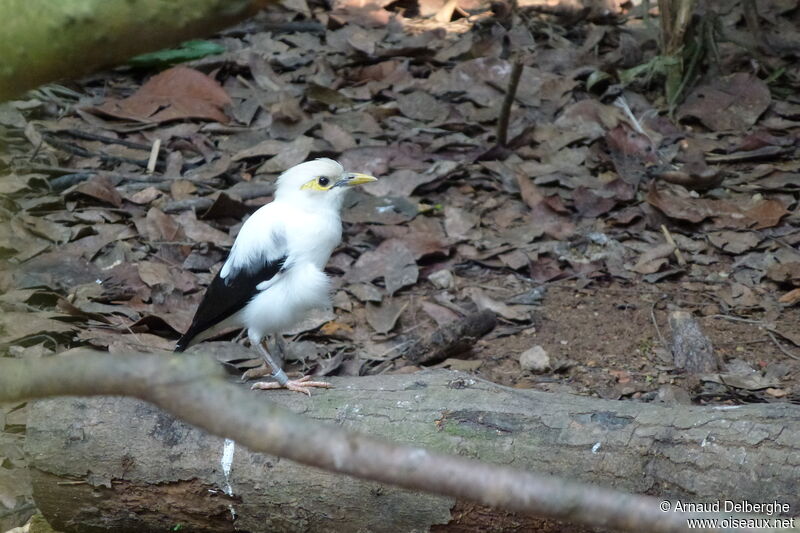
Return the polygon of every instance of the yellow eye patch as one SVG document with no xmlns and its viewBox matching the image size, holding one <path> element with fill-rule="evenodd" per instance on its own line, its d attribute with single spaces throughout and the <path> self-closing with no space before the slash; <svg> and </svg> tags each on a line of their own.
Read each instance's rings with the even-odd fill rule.
<svg viewBox="0 0 800 533">
<path fill-rule="evenodd" d="M 324 176 L 319 177 L 315 178 L 304 184 L 301 188 L 301 190 L 313 190 L 324 191 L 330 189 L 333 185 L 334 181 L 329 178 Z"/>
</svg>

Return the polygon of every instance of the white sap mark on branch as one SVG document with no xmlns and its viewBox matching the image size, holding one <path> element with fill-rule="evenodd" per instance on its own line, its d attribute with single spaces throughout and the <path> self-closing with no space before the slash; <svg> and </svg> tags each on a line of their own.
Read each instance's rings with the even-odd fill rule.
<svg viewBox="0 0 800 533">
<path fill-rule="evenodd" d="M 426 458 L 428 454 L 426 450 L 420 448 L 416 448 L 411 450 L 409 454 L 409 460 L 412 461 L 420 460 Z"/>
<path fill-rule="evenodd" d="M 597 454 L 599 449 L 601 448 L 601 442 L 597 442 L 592 446 L 591 450 L 593 454 Z"/>
<path fill-rule="evenodd" d="M 728 410 L 737 409 L 741 407 L 741 405 L 731 405 L 727 406 L 714 406 L 713 408 L 716 410 Z"/>
<path fill-rule="evenodd" d="M 221 461 L 222 469 L 225 481 L 224 491 L 229 496 L 233 496 L 233 492 L 230 478 L 231 472 L 235 449 L 235 442 L 231 439 L 225 439 Z M 229 509 L 234 520 L 237 516 L 232 504 L 229 504 Z"/>
</svg>

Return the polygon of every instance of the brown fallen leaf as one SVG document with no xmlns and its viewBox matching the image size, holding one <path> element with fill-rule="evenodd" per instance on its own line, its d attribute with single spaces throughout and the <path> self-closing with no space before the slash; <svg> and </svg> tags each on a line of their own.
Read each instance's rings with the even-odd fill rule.
<svg viewBox="0 0 800 533">
<path fill-rule="evenodd" d="M 418 120 L 438 122 L 447 118 L 449 111 L 447 106 L 427 92 L 421 91 L 416 91 L 406 94 L 402 94 L 397 97 L 397 103 L 401 113 L 410 118 Z"/>
<path fill-rule="evenodd" d="M 341 24 L 348 23 L 366 27 L 379 27 L 386 26 L 395 14 L 382 8 L 389 3 L 385 0 L 376 2 L 359 0 L 337 0 L 332 3 L 333 10 L 330 13 L 331 18 Z"/>
<path fill-rule="evenodd" d="M 721 231 L 719 232 L 710 232 L 708 235 L 709 241 L 715 246 L 720 249 L 733 254 L 740 254 L 753 248 L 761 242 L 762 238 L 757 232 L 750 232 Z"/>
<path fill-rule="evenodd" d="M 370 283 L 356 283 L 347 285 L 346 290 L 362 302 L 381 302 L 383 298 L 382 292 L 376 287 Z"/>
<path fill-rule="evenodd" d="M 668 257 L 674 252 L 675 248 L 672 244 L 665 243 L 656 246 L 648 250 L 642 254 L 636 264 L 629 269 L 633 271 L 642 274 L 651 274 L 659 271 L 663 265 L 668 264 Z"/>
<path fill-rule="evenodd" d="M 729 286 L 725 287 L 718 291 L 719 298 L 732 308 L 752 308 L 757 306 L 762 302 L 757 294 L 750 288 L 743 284 L 734 282 Z"/>
<path fill-rule="evenodd" d="M 70 240 L 72 233 L 69 227 L 50 221 L 40 217 L 33 217 L 25 214 L 21 214 L 16 216 L 12 223 L 21 222 L 27 231 L 37 236 L 58 244 L 63 244 Z"/>
<path fill-rule="evenodd" d="M 778 263 L 771 266 L 766 270 L 767 277 L 772 280 L 781 283 L 790 283 L 794 285 L 800 285 L 800 261 L 791 261 L 793 262 Z"/>
<path fill-rule="evenodd" d="M 354 193 L 350 196 L 356 201 L 344 210 L 342 218 L 347 223 L 375 223 L 389 225 L 402 224 L 415 218 L 418 213 L 418 205 L 403 197 L 384 197 L 378 198 Z"/>
<path fill-rule="evenodd" d="M 187 237 L 196 242 L 208 242 L 220 246 L 230 246 L 234 243 L 232 237 L 228 234 L 215 228 L 204 222 L 197 220 L 194 211 L 186 211 L 176 216 L 175 220 L 180 226 Z"/>
<path fill-rule="evenodd" d="M 166 214 L 157 208 L 153 207 L 147 213 L 146 217 L 135 221 L 136 226 L 140 234 L 145 237 L 150 241 L 180 241 L 185 237 L 185 233 L 181 227 L 172 216 Z"/>
<path fill-rule="evenodd" d="M 348 170 L 366 173 L 380 178 L 388 173 L 390 169 L 399 168 L 423 171 L 428 169 L 430 165 L 426 161 L 430 156 L 424 152 L 418 145 L 406 143 L 385 146 L 361 146 L 350 149 L 342 153 L 339 158 L 339 162 Z"/>
<path fill-rule="evenodd" d="M 789 305 L 793 305 L 800 302 L 800 288 L 796 288 L 784 294 L 780 297 L 778 301 L 783 304 Z"/>
<path fill-rule="evenodd" d="M 122 206 L 122 198 L 114 186 L 106 176 L 96 176 L 67 190 L 63 193 L 68 197 L 83 196 L 89 197 L 104 203 L 112 205 L 118 208 Z"/>
<path fill-rule="evenodd" d="M 174 200 L 180 200 L 190 198 L 197 192 L 197 188 L 191 181 L 179 179 L 171 182 L 170 187 L 170 194 Z"/>
<path fill-rule="evenodd" d="M 618 175 L 624 182 L 635 185 L 641 182 L 647 176 L 647 166 L 657 161 L 652 140 L 645 135 L 638 132 L 632 127 L 625 123 L 621 123 L 606 133 L 604 137 L 609 150 L 610 156 Z"/>
<path fill-rule="evenodd" d="M 321 125 L 321 137 L 330 143 L 333 148 L 338 152 L 343 152 L 358 145 L 352 135 L 347 130 L 336 124 L 325 121 Z"/>
<path fill-rule="evenodd" d="M 690 117 L 695 117 L 711 130 L 715 131 L 744 130 L 753 126 L 771 102 L 771 95 L 766 83 L 749 73 L 737 73 L 732 75 L 714 78 L 710 84 L 698 86 L 687 96 L 686 101 L 678 108 L 677 117 L 681 120 Z"/>
<path fill-rule="evenodd" d="M 752 225 L 753 229 L 763 229 L 777 226 L 783 216 L 788 215 L 788 211 L 781 201 L 775 200 L 761 200 L 754 206 L 744 211 L 745 218 L 753 222 Z"/>
<path fill-rule="evenodd" d="M 463 240 L 468 239 L 471 234 L 471 230 L 479 224 L 480 220 L 479 215 L 458 207 L 446 206 L 444 212 L 445 216 L 444 227 L 448 237 L 454 240 Z"/>
<path fill-rule="evenodd" d="M 267 161 L 258 168 L 257 173 L 270 173 L 275 174 L 280 173 L 289 168 L 305 161 L 308 157 L 313 145 L 313 139 L 305 136 L 299 136 L 291 142 L 286 144 L 285 148 L 281 150 L 278 154 Z"/>
<path fill-rule="evenodd" d="M 731 387 L 748 390 L 760 390 L 772 387 L 776 387 L 780 384 L 778 379 L 766 376 L 756 371 L 750 373 L 736 372 L 729 372 L 714 374 L 705 374 L 699 377 L 704 381 L 707 381 L 722 384 Z"/>
<path fill-rule="evenodd" d="M 424 184 L 429 183 L 439 178 L 439 174 L 432 172 L 422 172 L 405 169 L 400 169 L 386 176 L 381 176 L 379 180 L 364 186 L 364 190 L 375 196 L 398 196 L 407 197 L 411 195 L 416 188 Z"/>
<path fill-rule="evenodd" d="M 331 307 L 326 309 L 315 309 L 309 312 L 303 321 L 282 333 L 285 335 L 296 335 L 302 333 L 319 329 L 325 324 L 334 320 L 337 318 L 336 314 Z"/>
<path fill-rule="evenodd" d="M 459 319 L 459 315 L 455 311 L 443 306 L 424 299 L 420 304 L 421 308 L 440 326 L 453 322 Z"/>
<path fill-rule="evenodd" d="M 337 321 L 332 321 L 323 325 L 320 330 L 322 334 L 328 337 L 334 337 L 351 338 L 354 332 L 353 328 L 349 325 L 345 323 Z"/>
<path fill-rule="evenodd" d="M 160 284 L 168 283 L 171 277 L 169 268 L 166 264 L 154 261 L 142 261 L 137 264 L 139 275 L 142 281 L 150 287 Z"/>
<path fill-rule="evenodd" d="M 232 157 L 232 161 L 238 161 L 249 158 L 262 157 L 271 157 L 279 154 L 290 146 L 290 142 L 273 139 L 266 139 L 250 147 L 240 150 Z"/>
<path fill-rule="evenodd" d="M 230 120 L 223 110 L 232 104 L 231 99 L 219 83 L 201 72 L 185 67 L 179 66 L 167 70 L 153 77 L 128 98 L 121 100 L 110 99 L 98 106 L 88 109 L 89 111 L 114 117 L 142 122 L 155 123 L 184 119 L 203 119 L 226 123 Z"/>
<path fill-rule="evenodd" d="M 548 203 L 546 198 L 528 176 L 517 174 L 517 182 L 519 186 L 521 196 L 530 209 L 528 217 L 531 224 L 537 231 L 545 233 L 555 239 L 560 240 L 565 239 L 574 233 L 576 227 L 567 217 L 560 214 L 552 207 Z"/>
<path fill-rule="evenodd" d="M 361 255 L 346 276 L 349 281 L 368 283 L 378 278 L 383 277 L 387 293 L 391 296 L 401 288 L 416 283 L 418 276 L 418 268 L 413 254 L 400 239 L 387 239 L 374 250 Z"/>
<path fill-rule="evenodd" d="M 174 348 L 174 342 L 168 339 L 149 333 L 141 333 L 125 334 L 116 333 L 106 338 L 107 345 L 109 353 L 114 354 L 128 354 L 134 351 L 140 351 L 149 352 L 156 351 L 171 352 Z M 101 339 L 96 338 L 89 341 L 94 344 Z"/>
<path fill-rule="evenodd" d="M 646 196 L 646 201 L 664 213 L 667 217 L 688 221 L 694 223 L 698 223 L 710 218 L 714 219 L 714 224 L 718 229 L 731 228 L 743 228 L 762 229 L 776 226 L 788 212 L 786 208 L 780 201 L 771 199 L 762 199 L 750 206 L 740 206 L 732 201 L 692 197 L 686 191 L 679 188 L 660 189 L 654 180 L 651 185 Z"/>
<path fill-rule="evenodd" d="M 614 198 L 599 196 L 590 189 L 582 186 L 576 188 L 573 192 L 573 199 L 575 208 L 580 215 L 585 218 L 595 218 L 611 210 L 617 204 Z"/>
<path fill-rule="evenodd" d="M 164 195 L 164 193 L 155 187 L 148 187 L 133 194 L 126 195 L 125 199 L 133 203 L 140 205 L 147 205 L 153 202 L 160 197 Z"/>
<path fill-rule="evenodd" d="M 483 290 L 476 287 L 470 287 L 465 291 L 475 304 L 481 310 L 488 309 L 508 320 L 512 320 L 522 322 L 530 320 L 530 314 L 529 310 L 526 306 L 516 305 L 509 305 L 489 297 Z"/>
<path fill-rule="evenodd" d="M 17 288 L 46 287 L 57 290 L 70 291 L 75 287 L 84 283 L 93 283 L 105 276 L 95 264 L 88 261 L 79 255 L 73 255 L 62 250 L 41 254 L 21 265 L 12 273 L 13 286 Z"/>
<path fill-rule="evenodd" d="M 368 303 L 366 317 L 368 323 L 378 334 L 388 334 L 395 326 L 397 321 L 402 313 L 408 305 L 408 301 L 403 301 L 391 299 L 379 304 Z"/>
<path fill-rule="evenodd" d="M 4 343 L 13 343 L 33 335 L 44 335 L 70 332 L 77 329 L 75 325 L 59 320 L 55 320 L 56 317 L 63 317 L 68 316 L 57 313 L 40 311 L 27 313 L 19 312 L 8 312 L 0 313 L 0 341 Z"/>
</svg>

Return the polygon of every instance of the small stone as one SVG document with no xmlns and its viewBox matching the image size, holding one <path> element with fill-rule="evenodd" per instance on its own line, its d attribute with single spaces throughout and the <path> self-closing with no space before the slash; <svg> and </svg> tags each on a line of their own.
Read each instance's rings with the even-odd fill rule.
<svg viewBox="0 0 800 533">
<path fill-rule="evenodd" d="M 436 271 L 428 276 L 428 280 L 435 286 L 440 289 L 449 289 L 453 288 L 455 280 L 452 271 L 445 269 Z"/>
<path fill-rule="evenodd" d="M 661 402 L 668 404 L 688 405 L 692 404 L 691 398 L 688 392 L 676 386 L 669 384 L 664 384 L 658 389 L 656 399 Z"/>
<path fill-rule="evenodd" d="M 518 359 L 523 370 L 529 371 L 535 373 L 540 373 L 544 372 L 550 368 L 550 360 L 549 356 L 542 346 L 536 345 L 522 353 Z"/>
<path fill-rule="evenodd" d="M 770 387 L 765 390 L 766 393 L 771 396 L 777 398 L 781 398 L 786 396 L 788 392 L 784 389 L 772 388 Z"/>
</svg>

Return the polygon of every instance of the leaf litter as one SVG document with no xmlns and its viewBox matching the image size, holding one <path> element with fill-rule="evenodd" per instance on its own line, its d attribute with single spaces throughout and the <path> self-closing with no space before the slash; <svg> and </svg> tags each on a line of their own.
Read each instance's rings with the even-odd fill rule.
<svg viewBox="0 0 800 533">
<path fill-rule="evenodd" d="M 625 4 L 612 19 L 589 10 L 560 15 L 523 1 L 517 10 L 502 2 L 425 0 L 397 3 L 340 0 L 327 9 L 317 2 L 286 2 L 208 41 L 204 48 L 225 51 L 166 69 L 105 72 L 75 83 L 69 92 L 40 92 L 0 106 L 1 169 L 0 280 L 0 341 L 8 357 L 41 357 L 86 345 L 114 352 L 171 349 L 248 215 L 272 199 L 275 177 L 287 167 L 312 157 L 335 157 L 351 170 L 371 173 L 381 178 L 347 199 L 344 240 L 327 267 L 334 285 L 333 309 L 322 310 L 294 329 L 288 370 L 335 374 L 414 371 L 395 346 L 487 308 L 498 314 L 496 329 L 444 364 L 508 385 L 636 400 L 734 404 L 749 401 L 800 401 L 800 269 L 800 106 L 793 53 L 777 47 L 767 64 L 737 46 L 720 47 L 714 73 L 691 82 L 673 117 L 666 110 L 659 76 L 625 75 L 626 70 L 656 64 L 654 33 L 641 30 L 643 10 Z M 678 371 L 659 336 L 673 308 L 692 311 L 714 345 L 721 372 L 697 381 Z M 229 342 L 239 333 L 231 330 L 207 345 L 233 370 L 252 367 L 252 354 Z M 509 115 L 508 144 L 497 146 L 497 125 L 513 68 L 518 59 L 524 63 Z M 539 345 L 554 363 L 542 375 L 520 368 L 519 355 Z M 772 12 L 761 21 L 791 37 L 789 12 Z M 738 0 L 726 0 L 724 11 L 744 25 Z M 152 149 L 156 168 L 146 172 Z"/>
</svg>

